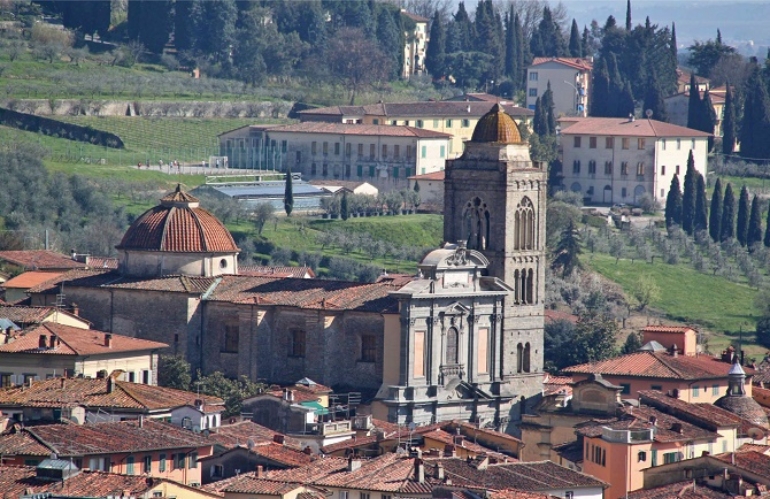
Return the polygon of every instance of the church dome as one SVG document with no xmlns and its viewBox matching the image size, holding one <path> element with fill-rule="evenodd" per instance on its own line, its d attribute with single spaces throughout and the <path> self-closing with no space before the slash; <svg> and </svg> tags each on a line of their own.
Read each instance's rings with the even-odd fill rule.
<svg viewBox="0 0 770 499">
<path fill-rule="evenodd" d="M 739 363 L 735 361 L 728 375 L 728 389 L 727 394 L 714 402 L 714 405 L 733 413 L 750 422 L 762 428 L 768 428 L 768 417 L 762 408 L 753 398 L 746 395 L 744 387 L 745 379 L 745 373 Z"/>
<path fill-rule="evenodd" d="M 187 253 L 235 253 L 239 251 L 229 231 L 214 215 L 199 206 L 199 200 L 182 190 L 179 184 L 175 191 L 162 198 L 160 204 L 144 213 L 129 227 L 120 243 L 116 248 L 120 250 L 130 250 Z"/>
<path fill-rule="evenodd" d="M 480 118 L 474 130 L 471 140 L 471 142 L 476 143 L 515 144 L 521 144 L 523 141 L 518 127 L 513 119 L 507 114 L 502 106 L 499 103 L 494 105 L 490 111 Z"/>
</svg>

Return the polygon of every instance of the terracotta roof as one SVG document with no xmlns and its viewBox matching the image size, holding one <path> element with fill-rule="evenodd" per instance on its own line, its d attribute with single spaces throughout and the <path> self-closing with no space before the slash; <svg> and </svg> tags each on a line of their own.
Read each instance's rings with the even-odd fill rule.
<svg viewBox="0 0 770 499">
<path fill-rule="evenodd" d="M 558 497 L 547 494 L 543 494 L 514 489 L 507 489 L 499 491 L 493 491 L 486 495 L 480 497 L 486 497 L 490 499 L 548 499 Z"/>
<path fill-rule="evenodd" d="M 5 498 L 17 498 L 29 493 L 36 494 L 42 494 L 49 493 L 59 497 L 143 497 L 151 490 L 168 481 L 164 479 L 142 475 L 125 475 L 86 470 L 81 471 L 66 480 L 66 492 L 63 492 L 61 482 L 36 478 L 36 467 L 28 466 L 0 466 L 0 490 Z M 175 482 L 173 487 L 193 491 L 190 487 Z M 200 489 L 195 489 L 197 495 L 204 494 L 214 498 L 219 496 L 208 492 L 200 492 Z"/>
<path fill-rule="evenodd" d="M 27 269 L 41 270 L 45 269 L 60 270 L 75 268 L 82 268 L 86 266 L 85 264 L 74 260 L 69 256 L 46 250 L 19 250 L 15 251 L 0 251 L 0 259 L 15 265 L 23 267 Z"/>
<path fill-rule="evenodd" d="M 606 360 L 569 367 L 563 370 L 565 373 L 586 374 L 597 373 L 607 376 L 621 376 L 691 380 L 722 378 L 726 379 L 731 364 L 723 362 L 719 359 L 704 355 L 692 356 L 679 355 L 675 357 L 667 353 L 659 352 L 640 351 Z M 753 375 L 753 370 L 747 368 L 747 375 Z"/>
<path fill-rule="evenodd" d="M 409 137 L 426 139 L 443 138 L 451 138 L 451 134 L 430 130 L 408 126 L 353 124 L 333 122 L 312 121 L 284 125 L 271 126 L 268 132 L 314 133 L 321 133 L 337 135 L 366 136 Z"/>
<path fill-rule="evenodd" d="M 27 432 L 19 431 L 14 432 L 7 432 L 0 436 L 0 455 L 8 455 L 43 456 L 48 457 L 51 453 L 51 449 L 40 442 Z"/>
<path fill-rule="evenodd" d="M 255 445 L 250 451 L 255 454 L 269 460 L 288 467 L 298 467 L 310 463 L 312 459 L 311 456 L 297 449 L 292 448 L 285 445 L 273 442 L 267 442 Z"/>
<path fill-rule="evenodd" d="M 556 62 L 580 70 L 592 70 L 593 66 L 592 62 L 586 59 L 580 58 L 554 57 L 534 57 L 531 67 L 550 62 Z"/>
<path fill-rule="evenodd" d="M 153 341 L 69 326 L 52 322 L 46 322 L 23 331 L 13 336 L 13 342 L 0 344 L 0 352 L 31 353 L 38 354 L 87 356 L 92 355 L 101 355 L 122 352 L 139 352 L 167 348 L 167 344 Z M 42 335 L 46 337 L 48 347 L 40 348 L 40 339 Z M 52 349 L 50 346 L 50 340 L 54 335 L 58 340 Z M 110 334 L 110 347 L 106 346 L 106 337 Z"/>
<path fill-rule="evenodd" d="M 265 473 L 265 477 L 273 481 L 304 484 L 313 483 L 333 473 L 341 471 L 347 468 L 347 459 L 332 457 L 325 457 L 314 461 L 307 465 L 297 468 L 281 470 L 273 470 Z"/>
<path fill-rule="evenodd" d="M 387 284 L 393 286 L 398 289 L 415 280 L 416 278 L 415 274 L 397 274 L 383 274 L 379 276 L 375 282 L 378 283 Z"/>
<path fill-rule="evenodd" d="M 272 442 L 276 436 L 281 434 L 261 425 L 247 420 L 210 429 L 209 439 L 219 446 L 229 449 L 244 445 L 250 440 L 257 442 Z M 289 438 L 285 438 L 286 443 L 293 443 L 297 441 Z"/>
<path fill-rule="evenodd" d="M 737 450 L 737 452 L 744 452 L 755 451 L 760 453 L 765 454 L 770 450 L 770 445 L 762 445 L 758 444 L 744 443 Z"/>
<path fill-rule="evenodd" d="M 693 138 L 708 138 L 712 134 L 652 119 L 636 119 L 632 122 L 627 118 L 605 118 L 589 117 L 569 120 L 574 123 L 562 130 L 561 135 L 593 135 L 616 136 L 645 137 L 672 138 L 680 137 Z"/>
<path fill-rule="evenodd" d="M 694 484 L 692 480 L 687 480 L 649 489 L 643 489 L 630 492 L 627 495 L 628 499 L 670 499 L 674 498 L 689 499 L 726 499 L 735 497 L 733 494 L 712 489 L 704 484 Z"/>
<path fill-rule="evenodd" d="M 445 173 L 444 169 L 439 171 L 418 175 L 414 175 L 407 178 L 410 180 L 424 180 L 443 181 L 445 178 Z"/>
<path fill-rule="evenodd" d="M 697 404 L 689 403 L 656 390 L 644 390 L 638 392 L 640 403 L 653 406 L 665 412 L 670 413 L 674 416 L 690 420 L 696 424 L 715 431 L 722 427 L 740 427 L 742 419 L 734 414 L 711 404 Z"/>
<path fill-rule="evenodd" d="M 35 287 L 50 280 L 60 276 L 63 272 L 49 271 L 27 271 L 5 282 L 2 286 L 7 289 L 30 289 Z"/>
<path fill-rule="evenodd" d="M 98 287 L 141 290 L 146 291 L 154 291 L 175 292 L 193 294 L 202 294 L 208 291 L 212 285 L 218 282 L 220 278 L 216 277 L 206 277 L 171 275 L 155 278 L 136 278 L 122 275 L 119 271 L 101 269 L 94 270 L 73 270 L 30 289 L 30 293 L 55 294 L 60 292 L 60 287 L 63 282 L 65 287 L 79 287 L 94 288 Z"/>
<path fill-rule="evenodd" d="M 291 387 L 296 390 L 301 390 L 309 392 L 315 394 L 326 394 L 334 392 L 332 388 L 316 382 L 309 378 L 305 377 L 293 384 Z"/>
<path fill-rule="evenodd" d="M 562 320 L 574 323 L 577 323 L 578 319 L 578 316 L 567 312 L 560 311 L 549 309 L 544 310 L 545 322 L 552 322 Z"/>
<path fill-rule="evenodd" d="M 301 117 L 305 115 L 356 116 L 378 116 L 399 118 L 406 117 L 410 118 L 453 117 L 457 118 L 466 117 L 481 117 L 489 111 L 498 101 L 420 101 L 408 103 L 382 103 L 359 106 L 334 106 L 304 110 L 299 113 Z M 508 104 L 502 105 L 508 114 L 515 117 L 528 116 L 533 116 L 534 112 L 528 109 Z"/>
<path fill-rule="evenodd" d="M 654 325 L 650 326 L 647 326 L 641 329 L 642 332 L 649 331 L 647 332 L 670 333 L 681 333 L 686 332 L 691 330 L 696 331 L 694 328 L 686 326 L 679 326 Z"/>
<path fill-rule="evenodd" d="M 401 12 L 401 13 L 416 22 L 425 23 L 429 22 L 430 20 L 422 16 L 408 12 L 404 11 Z"/>
<path fill-rule="evenodd" d="M 562 458 L 573 463 L 579 463 L 583 461 L 583 457 L 584 455 L 582 442 L 576 440 L 552 446 L 553 451 Z"/>
<path fill-rule="evenodd" d="M 517 125 L 514 121 L 505 111 L 502 105 L 496 103 L 485 115 L 480 118 L 472 134 L 471 142 L 478 143 L 509 144 L 519 144 L 523 143 L 521 135 Z"/>
<path fill-rule="evenodd" d="M 293 403 L 312 402 L 316 402 L 319 400 L 319 396 L 317 394 L 303 390 L 294 390 L 293 397 Z M 262 395 L 266 395 L 278 398 L 283 400 L 284 393 L 283 389 L 277 390 L 267 391 Z"/>
<path fill-rule="evenodd" d="M 161 199 L 161 204 L 141 214 L 125 233 L 121 242 L 116 248 L 122 250 L 160 251 L 190 253 L 230 253 L 239 251 L 230 233 L 225 227 L 213 214 L 198 206 L 198 200 L 177 187 L 177 190 Z"/>
<path fill-rule="evenodd" d="M 105 257 L 100 257 L 88 256 L 87 259 L 87 266 L 90 268 L 118 269 L 119 264 L 119 260 L 117 258 Z"/>
<path fill-rule="evenodd" d="M 602 428 L 606 427 L 616 430 L 637 430 L 648 429 L 652 427 L 651 418 L 655 417 L 655 424 L 654 441 L 662 443 L 683 442 L 706 439 L 715 439 L 719 437 L 718 433 L 705 429 L 649 406 L 641 406 L 636 408 L 626 408 L 622 417 L 618 421 L 602 422 L 591 422 L 577 428 L 576 433 L 585 437 L 599 438 L 602 434 Z"/>
<path fill-rule="evenodd" d="M 762 453 L 754 451 L 746 452 L 724 453 L 712 456 L 721 461 L 733 464 L 738 468 L 762 476 L 767 476 L 768 470 L 770 470 L 770 457 Z"/>
<path fill-rule="evenodd" d="M 234 480 L 221 490 L 227 493 L 239 493 L 254 494 L 276 496 L 281 496 L 302 486 L 298 484 L 291 484 L 280 482 L 276 482 L 257 478 L 252 474 L 247 474 L 238 480 Z"/>
<path fill-rule="evenodd" d="M 689 84 L 691 77 L 691 73 L 687 71 L 677 67 L 676 71 L 678 83 L 682 83 Z M 700 84 L 707 83 L 710 81 L 709 79 L 698 75 L 695 75 L 696 84 Z"/>
<path fill-rule="evenodd" d="M 194 405 L 195 400 L 202 400 L 208 405 L 223 405 L 222 399 L 164 387 L 107 379 L 71 378 L 52 378 L 47 380 L 33 382 L 31 386 L 9 388 L 0 391 L 0 407 L 70 407 L 80 405 L 92 408 L 108 408 L 128 410 L 140 413 L 171 409 L 187 405 Z M 110 392 L 110 383 L 114 382 L 114 389 Z"/>
<path fill-rule="evenodd" d="M 459 425 L 462 434 L 471 439 L 483 439 L 483 437 L 493 437 L 493 438 L 506 440 L 511 443 L 521 444 L 523 441 L 515 436 L 488 428 L 480 428 L 471 423 L 452 421 L 452 427 Z"/>
<path fill-rule="evenodd" d="M 205 437 L 195 434 L 178 426 L 168 423 L 150 420 L 143 421 L 133 420 L 85 424 L 63 423 L 33 426 L 18 430 L 12 429 L 11 432 L 25 432 L 52 452 L 56 452 L 60 458 L 74 456 L 78 457 L 103 454 L 143 452 L 153 450 L 198 448 L 212 445 Z M 5 433 L 0 436 L 0 442 L 7 438 L 16 438 L 12 433 Z"/>
<path fill-rule="evenodd" d="M 516 459 L 493 450 L 472 440 L 472 436 L 466 438 L 463 434 L 461 443 L 455 443 L 456 434 L 441 428 L 437 428 L 431 431 L 422 433 L 423 438 L 428 438 L 442 443 L 446 446 L 455 446 L 476 454 L 485 454 L 497 462 L 514 462 Z"/>
<path fill-rule="evenodd" d="M 111 274 L 112 270 L 104 269 L 73 269 L 58 275 L 29 289 L 29 293 L 59 293 L 61 283 L 67 283 L 96 278 L 101 278 L 102 283 L 116 278 L 118 274 Z"/>
<path fill-rule="evenodd" d="M 57 309 L 53 307 L 35 307 L 12 305 L 0 305 L 0 318 L 5 318 L 19 325 L 26 324 L 33 324 L 41 322 Z M 64 311 L 58 310 L 59 313 Z"/>
<path fill-rule="evenodd" d="M 315 277 L 315 273 L 310 267 L 304 266 L 293 267 L 291 266 L 239 266 L 238 270 L 238 274 L 241 275 L 256 277 L 283 277 L 306 278 L 306 276 Z"/>
</svg>

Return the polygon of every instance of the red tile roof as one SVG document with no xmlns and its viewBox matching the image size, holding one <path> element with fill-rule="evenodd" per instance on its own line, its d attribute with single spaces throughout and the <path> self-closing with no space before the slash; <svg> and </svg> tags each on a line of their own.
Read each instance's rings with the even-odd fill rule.
<svg viewBox="0 0 770 499">
<path fill-rule="evenodd" d="M 21 289 L 26 290 L 37 286 L 50 280 L 58 277 L 62 275 L 62 272 L 50 271 L 28 271 L 6 281 L 2 286 L 7 289 Z"/>
<path fill-rule="evenodd" d="M 716 431 L 722 427 L 737 428 L 741 426 L 742 418 L 725 410 L 710 404 L 693 404 L 668 395 L 656 390 L 644 390 L 638 392 L 640 403 L 653 406 L 663 411 L 683 419 L 689 420 L 695 424 Z"/>
<path fill-rule="evenodd" d="M 18 250 L 16 251 L 0 251 L 0 259 L 21 267 L 32 270 L 42 270 L 47 269 L 60 270 L 85 267 L 85 264 L 74 260 L 69 256 L 46 250 Z"/>
<path fill-rule="evenodd" d="M 439 181 L 443 181 L 445 178 L 445 173 L 444 169 L 439 171 L 418 175 L 414 175 L 407 178 L 410 180 L 418 180 Z"/>
<path fill-rule="evenodd" d="M 228 449 L 244 445 L 250 440 L 257 442 L 272 442 L 275 436 L 281 434 L 261 425 L 247 420 L 211 429 L 209 437 L 215 444 Z M 289 444 L 298 443 L 293 439 L 285 437 L 285 441 Z"/>
<path fill-rule="evenodd" d="M 90 268 L 118 269 L 119 264 L 119 260 L 117 258 L 88 256 L 87 259 L 87 266 Z"/>
<path fill-rule="evenodd" d="M 326 457 L 316 460 L 307 465 L 297 468 L 282 470 L 273 470 L 265 473 L 265 478 L 275 481 L 282 482 L 307 484 L 312 483 L 329 475 L 346 469 L 348 463 L 347 459 L 332 457 Z"/>
<path fill-rule="evenodd" d="M 71 407 L 80 405 L 92 408 L 106 408 L 119 409 L 142 413 L 167 410 L 187 405 L 194 405 L 195 400 L 203 400 L 206 405 L 223 406 L 223 399 L 169 388 L 108 379 L 70 378 L 52 378 L 47 380 L 34 382 L 31 386 L 9 388 L 0 390 L 0 407 Z M 114 389 L 110 392 L 110 383 L 114 383 Z"/>
<path fill-rule="evenodd" d="M 304 266 L 293 267 L 291 266 L 239 266 L 237 274 L 242 275 L 256 277 L 283 277 L 306 278 L 306 276 L 315 277 L 315 273 L 310 267 Z"/>
<path fill-rule="evenodd" d="M 735 497 L 733 494 L 712 489 L 704 484 L 694 484 L 692 480 L 688 480 L 649 489 L 645 489 L 633 491 L 627 494 L 628 499 L 727 499 Z"/>
<path fill-rule="evenodd" d="M 579 58 L 557 57 L 534 57 L 531 67 L 535 67 L 535 66 L 550 62 L 554 62 L 574 68 L 574 69 L 591 71 L 593 67 L 593 63 L 587 59 Z"/>
<path fill-rule="evenodd" d="M 546 309 L 544 313 L 546 323 L 547 322 L 552 322 L 561 320 L 571 322 L 576 324 L 578 320 L 578 316 L 567 312 L 559 311 L 550 309 Z"/>
<path fill-rule="evenodd" d="M 597 373 L 606 376 L 621 376 L 689 380 L 712 379 L 726 378 L 731 366 L 719 359 L 704 355 L 692 356 L 679 356 L 675 357 L 666 353 L 658 352 L 640 351 L 606 360 L 569 367 L 564 369 L 564 373 L 585 374 Z M 746 368 L 746 373 L 749 377 L 754 373 L 753 369 Z"/>
<path fill-rule="evenodd" d="M 51 449 L 43 444 L 27 432 L 19 431 L 7 432 L 0 437 L 0 455 L 42 456 L 47 457 L 51 454 Z"/>
<path fill-rule="evenodd" d="M 751 451 L 746 452 L 724 453 L 712 456 L 723 462 L 734 464 L 736 467 L 761 476 L 767 476 L 770 465 L 770 457 L 761 452 Z"/>
<path fill-rule="evenodd" d="M 105 345 L 107 333 L 101 331 L 79 328 L 51 322 L 46 322 L 23 331 L 14 335 L 12 342 L 0 345 L 0 352 L 28 353 L 54 355 L 72 355 L 83 356 L 111 354 L 121 352 L 145 352 L 165 348 L 170 345 L 163 343 L 120 335 L 111 334 L 110 347 Z M 46 336 L 48 348 L 39 348 L 41 336 Z M 50 347 L 50 340 L 54 335 L 58 340 L 53 348 Z"/>
<path fill-rule="evenodd" d="M 0 318 L 6 318 L 19 325 L 26 325 L 39 323 L 55 312 L 70 315 L 72 314 L 54 307 L 37 307 L 6 305 L 0 305 Z M 86 320 L 79 317 L 82 320 Z"/>
<path fill-rule="evenodd" d="M 592 135 L 615 136 L 646 137 L 671 138 L 681 137 L 694 138 L 705 138 L 712 135 L 701 131 L 651 119 L 636 119 L 632 122 L 627 118 L 602 118 L 590 117 L 584 118 L 570 119 L 571 125 L 562 130 L 561 135 Z"/>
<path fill-rule="evenodd" d="M 312 461 L 312 457 L 304 452 L 275 442 L 263 442 L 252 447 L 251 451 L 255 454 L 271 461 L 276 462 L 288 467 L 297 467 L 308 464 Z"/>
<path fill-rule="evenodd" d="M 653 325 L 644 327 L 641 331 L 644 332 L 648 331 L 648 332 L 671 333 L 681 333 L 686 332 L 691 330 L 696 331 L 694 328 L 686 326 L 679 326 Z"/>
<path fill-rule="evenodd" d="M 61 458 L 105 454 L 142 452 L 169 449 L 186 449 L 206 447 L 213 445 L 207 438 L 172 424 L 152 420 L 134 421 L 117 421 L 101 423 L 77 424 L 67 422 L 63 423 L 33 426 L 18 430 L 14 429 L 0 435 L 0 445 L 6 438 L 17 439 L 13 431 L 26 433 Z"/>
<path fill-rule="evenodd" d="M 218 281 L 218 277 L 197 277 L 173 275 L 147 279 L 139 279 L 121 275 L 118 271 L 100 269 L 96 270 L 73 270 L 30 289 L 30 293 L 51 294 L 60 293 L 60 286 L 64 283 L 65 287 L 94 287 L 129 289 L 148 291 L 158 291 L 194 294 L 202 294 L 207 291 Z"/>
<path fill-rule="evenodd" d="M 718 433 L 705 429 L 649 406 L 641 406 L 636 408 L 628 407 L 620 420 L 608 422 L 593 422 L 583 425 L 576 429 L 576 433 L 583 436 L 597 438 L 602 435 L 602 428 L 606 427 L 616 430 L 637 430 L 648 429 L 652 427 L 651 418 L 655 417 L 655 424 L 654 441 L 663 443 L 680 442 L 689 442 L 694 440 L 715 439 L 719 437 Z"/>
<path fill-rule="evenodd" d="M 523 490 L 509 489 L 498 491 L 493 491 L 484 497 L 491 499 L 549 499 L 557 497 L 552 495 L 529 492 Z"/>
<path fill-rule="evenodd" d="M 399 137 L 408 137 L 428 139 L 452 138 L 451 134 L 430 130 L 406 126 L 382 125 L 356 124 L 316 121 L 309 121 L 294 124 L 270 126 L 269 132 L 312 133 L 354 136 L 376 136 Z"/>
</svg>

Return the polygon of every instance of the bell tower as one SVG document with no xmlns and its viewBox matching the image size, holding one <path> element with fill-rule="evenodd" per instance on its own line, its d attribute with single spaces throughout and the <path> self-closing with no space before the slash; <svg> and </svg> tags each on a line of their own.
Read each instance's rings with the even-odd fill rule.
<svg viewBox="0 0 770 499">
<path fill-rule="evenodd" d="M 546 172 L 542 164 L 531 161 L 528 143 L 523 140 L 516 124 L 498 103 L 480 119 L 462 157 L 448 162 L 445 175 L 444 241 L 465 244 L 469 249 L 478 251 L 489 260 L 488 273 L 504 281 L 512 290 L 504 300 L 502 326 L 500 375 L 503 381 L 501 391 L 521 402 L 539 394 L 542 390 L 545 259 Z M 523 406 L 510 415 L 517 419 Z"/>
</svg>

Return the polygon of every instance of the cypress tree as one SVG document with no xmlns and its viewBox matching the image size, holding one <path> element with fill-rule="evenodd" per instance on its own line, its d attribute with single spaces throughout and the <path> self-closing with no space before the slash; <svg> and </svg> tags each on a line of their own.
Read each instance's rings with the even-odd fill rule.
<svg viewBox="0 0 770 499">
<path fill-rule="evenodd" d="M 570 34 L 569 47 L 569 53 L 571 57 L 577 58 L 582 57 L 583 52 L 581 40 L 581 36 L 575 19 L 573 17 Z"/>
<path fill-rule="evenodd" d="M 687 166 L 684 182 L 684 187 L 682 199 L 682 229 L 688 234 L 692 236 L 694 228 L 696 201 L 696 177 L 698 173 L 695 169 L 693 156 L 691 150 L 688 157 Z"/>
<path fill-rule="evenodd" d="M 722 190 L 721 179 L 717 178 L 711 200 L 711 204 L 709 216 L 709 232 L 711 239 L 715 242 L 719 242 L 721 234 L 720 227 L 721 229 L 721 220 L 723 208 L 722 207 Z"/>
<path fill-rule="evenodd" d="M 735 235 L 735 199 L 732 187 L 728 182 L 723 200 L 723 211 L 720 226 L 721 233 L 720 236 L 720 241 L 726 241 L 732 239 Z"/>
<path fill-rule="evenodd" d="M 430 33 L 430 40 L 426 52 L 425 65 L 427 70 L 436 80 L 445 74 L 446 40 L 446 31 L 441 19 L 440 13 L 437 9 L 433 17 Z"/>
<path fill-rule="evenodd" d="M 678 175 L 675 174 L 672 179 L 668 195 L 667 196 L 665 211 L 665 222 L 667 227 L 674 225 L 681 225 L 682 219 L 682 197 Z"/>
<path fill-rule="evenodd" d="M 770 158 L 767 137 L 770 132 L 770 102 L 765 84 L 759 65 L 754 60 L 752 70 L 746 84 L 746 96 L 744 107 L 743 119 L 741 123 L 739 137 L 741 155 L 749 159 L 765 159 Z"/>
<path fill-rule="evenodd" d="M 762 236 L 761 207 L 761 203 L 757 195 L 755 194 L 752 201 L 747 238 L 747 245 L 749 249 L 751 249 L 762 241 Z"/>
<path fill-rule="evenodd" d="M 527 46 L 524 41 L 524 33 L 520 18 L 518 14 L 515 14 L 513 26 L 516 49 L 516 74 L 513 75 L 515 84 L 517 89 L 522 88 L 526 88 L 526 84 L 525 80 L 526 76 L 526 67 L 530 60 L 530 56 L 527 50 Z"/>
<path fill-rule="evenodd" d="M 340 215 L 343 221 L 349 219 L 349 205 L 347 192 L 344 192 L 340 204 Z"/>
<path fill-rule="evenodd" d="M 736 125 L 735 106 L 733 100 L 731 86 L 729 80 L 726 83 L 726 94 L 723 115 L 722 130 L 723 134 L 722 145 L 722 153 L 725 155 L 731 155 L 734 151 L 736 135 Z"/>
<path fill-rule="evenodd" d="M 607 108 L 608 116 L 613 117 L 626 117 L 628 113 L 620 112 L 621 105 L 621 101 L 624 91 L 624 82 L 621 77 L 616 53 L 610 52 L 608 59 L 608 71 L 610 79 L 609 96 L 607 104 Z"/>
<path fill-rule="evenodd" d="M 533 127 L 534 132 L 540 137 L 548 135 L 548 123 L 547 112 L 544 108 L 543 101 L 544 94 L 543 96 L 536 99 Z"/>
<path fill-rule="evenodd" d="M 289 165 L 287 168 L 285 182 L 284 205 L 285 211 L 288 217 L 290 216 L 293 209 L 294 200 L 293 195 L 293 181 L 291 172 L 291 168 Z"/>
<path fill-rule="evenodd" d="M 690 86 L 688 104 L 687 127 L 692 129 L 701 130 L 701 124 L 700 119 L 702 115 L 701 110 L 701 101 L 700 96 L 696 82 L 695 74 L 693 71 L 690 78 Z"/>
<path fill-rule="evenodd" d="M 556 126 L 554 112 L 554 105 L 553 94 L 550 82 L 548 80 L 546 93 L 544 92 L 541 104 L 542 108 L 541 112 L 545 114 L 546 134 L 550 135 L 554 135 L 556 131 Z"/>
<path fill-rule="evenodd" d="M 671 57 L 673 62 L 675 66 L 678 65 L 678 51 L 676 33 L 675 23 L 672 22 L 671 36 L 670 41 L 670 45 Z"/>
<path fill-rule="evenodd" d="M 627 0 L 626 20 L 625 23 L 626 31 L 631 31 L 632 29 L 631 6 L 631 4 L 630 0 Z"/>
<path fill-rule="evenodd" d="M 699 173 L 697 173 L 696 188 L 695 218 L 694 223 L 694 232 L 703 231 L 707 230 L 708 226 L 708 202 L 704 177 Z"/>
<path fill-rule="evenodd" d="M 742 247 L 747 245 L 748 231 L 749 213 L 750 207 L 749 202 L 749 195 L 747 187 L 744 185 L 741 190 L 739 198 L 737 221 L 736 238 Z"/>
<path fill-rule="evenodd" d="M 506 14 L 505 23 L 505 75 L 512 80 L 515 88 L 517 88 L 517 83 L 515 79 L 517 74 L 517 49 L 516 31 L 514 25 L 514 7 L 511 3 L 509 10 Z"/>
<path fill-rule="evenodd" d="M 663 95 L 659 85 L 655 68 L 653 68 L 648 78 L 647 91 L 644 98 L 644 111 L 648 110 L 652 111 L 652 119 L 660 121 L 667 121 L 667 116 L 663 99 Z"/>
<path fill-rule="evenodd" d="M 593 54 L 589 54 L 590 47 L 589 49 L 590 32 L 585 25 L 582 33 L 581 44 L 582 52 L 581 57 L 586 57 Z"/>
<path fill-rule="evenodd" d="M 392 13 L 387 8 L 381 7 L 377 17 L 376 36 L 377 40 L 384 53 L 388 55 L 391 60 L 391 78 L 396 78 L 401 74 L 403 66 L 401 59 L 403 56 L 403 43 L 400 43 L 401 30 L 397 27 Z M 355 4 L 361 3 L 365 5 L 364 2 L 351 2 Z"/>
<path fill-rule="evenodd" d="M 609 71 L 604 57 L 601 57 L 593 72 L 593 76 L 591 102 L 591 115 L 599 117 L 608 117 L 608 106 L 610 87 Z"/>
<path fill-rule="evenodd" d="M 713 149 L 714 143 L 714 129 L 716 122 L 716 115 L 710 96 L 709 89 L 706 88 L 701 104 L 701 114 L 700 123 L 701 127 L 700 130 L 710 134 L 708 138 L 708 148 L 709 152 Z"/>
<path fill-rule="evenodd" d="M 763 242 L 765 247 L 770 247 L 770 208 L 768 211 L 766 223 L 764 239 Z"/>
<path fill-rule="evenodd" d="M 620 97 L 618 104 L 618 116 L 621 117 L 632 115 L 635 113 L 635 103 L 633 95 L 632 88 L 630 82 L 626 80 L 623 92 Z"/>
</svg>

